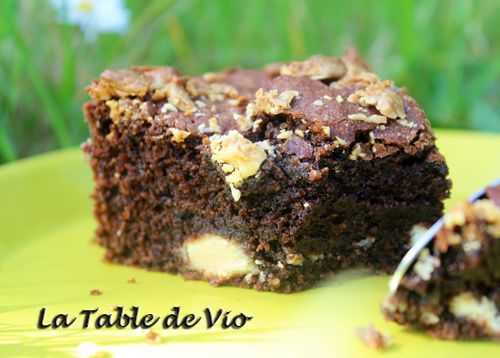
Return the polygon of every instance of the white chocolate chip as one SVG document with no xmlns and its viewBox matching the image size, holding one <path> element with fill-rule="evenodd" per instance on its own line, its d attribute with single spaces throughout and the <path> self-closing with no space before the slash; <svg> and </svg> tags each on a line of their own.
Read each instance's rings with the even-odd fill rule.
<svg viewBox="0 0 500 358">
<path fill-rule="evenodd" d="M 423 324 L 428 325 L 434 325 L 438 323 L 439 323 L 440 320 L 438 316 L 433 313 L 428 311 L 423 311 L 420 316 L 420 320 Z"/>
<path fill-rule="evenodd" d="M 462 318 L 477 323 L 478 325 L 483 326 L 492 334 L 500 334 L 500 314 L 497 309 L 495 303 L 484 296 L 479 299 L 474 296 L 471 292 L 464 292 L 452 298 L 450 302 L 450 310 L 452 314 L 459 318 Z"/>
<path fill-rule="evenodd" d="M 196 238 L 187 240 L 184 245 L 186 259 L 189 269 L 200 272 L 209 277 L 223 278 L 226 279 L 238 276 L 243 276 L 256 270 L 256 268 L 252 261 L 237 242 L 228 238 L 214 234 L 206 234 Z"/>
</svg>

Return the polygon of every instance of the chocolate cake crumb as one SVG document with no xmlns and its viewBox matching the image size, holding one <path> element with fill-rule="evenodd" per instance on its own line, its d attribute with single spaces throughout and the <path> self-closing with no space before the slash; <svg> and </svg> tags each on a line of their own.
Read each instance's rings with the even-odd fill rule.
<svg viewBox="0 0 500 358">
<path fill-rule="evenodd" d="M 95 296 L 99 296 L 103 294 L 103 292 L 99 289 L 94 289 L 90 290 L 90 295 Z"/>
<path fill-rule="evenodd" d="M 356 331 L 358 336 L 363 343 L 368 347 L 372 349 L 384 350 L 390 347 L 392 343 L 392 340 L 390 336 L 379 331 L 379 330 L 375 329 L 373 325 L 369 325 L 365 327 L 359 327 Z"/>
<path fill-rule="evenodd" d="M 162 341 L 162 337 L 158 333 L 153 330 L 149 330 L 145 336 L 146 339 L 148 343 L 155 344 L 161 343 Z"/>
</svg>

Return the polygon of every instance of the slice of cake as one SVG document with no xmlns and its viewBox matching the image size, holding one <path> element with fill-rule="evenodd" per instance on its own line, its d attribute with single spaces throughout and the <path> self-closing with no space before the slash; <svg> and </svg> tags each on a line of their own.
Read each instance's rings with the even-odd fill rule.
<svg viewBox="0 0 500 358">
<path fill-rule="evenodd" d="M 305 61 L 271 65 L 262 70 L 235 69 L 198 76 L 185 76 L 168 67 L 138 67 L 126 70 L 106 71 L 87 88 L 92 100 L 84 106 L 92 138 L 83 146 L 94 173 L 95 185 L 94 198 L 98 242 L 106 248 L 106 258 L 112 261 L 168 272 L 178 272 L 187 278 L 204 279 L 216 284 L 228 284 L 266 290 L 287 292 L 305 289 L 325 275 L 342 268 L 360 266 L 385 271 L 392 270 L 408 247 L 409 233 L 415 224 L 430 224 L 442 214 L 442 201 L 448 194 L 447 166 L 436 148 L 428 120 L 415 101 L 390 81 L 380 79 L 352 52 L 342 58 L 315 56 Z"/>
<path fill-rule="evenodd" d="M 399 323 L 420 328 L 437 337 L 448 339 L 489 337 L 500 338 L 500 185 L 486 189 L 486 196 L 472 203 L 463 203 L 444 216 L 444 224 L 435 237 L 433 243 L 424 248 L 417 260 L 404 277 L 397 291 L 386 300 L 383 307 L 386 317 Z"/>
</svg>

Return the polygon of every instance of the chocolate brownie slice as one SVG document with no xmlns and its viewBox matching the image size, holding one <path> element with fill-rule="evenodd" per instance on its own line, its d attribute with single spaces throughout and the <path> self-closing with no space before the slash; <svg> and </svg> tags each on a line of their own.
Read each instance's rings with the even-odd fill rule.
<svg viewBox="0 0 500 358">
<path fill-rule="evenodd" d="M 388 297 L 383 307 L 386 317 L 399 323 L 420 328 L 435 336 L 446 339 L 473 338 L 485 337 L 500 338 L 500 185 L 487 189 L 485 197 L 472 203 L 463 203 L 445 215 L 443 227 L 439 230 L 432 243 L 421 252 L 418 259 L 404 277 L 396 293 Z"/>
<path fill-rule="evenodd" d="M 442 214 L 442 201 L 448 194 L 447 166 L 436 148 L 428 120 L 415 101 L 390 81 L 380 79 L 352 52 L 342 58 L 315 56 L 305 61 L 270 65 L 261 70 L 234 69 L 197 76 L 185 76 L 168 67 L 137 67 L 126 70 L 106 71 L 87 88 L 92 100 L 84 106 L 92 138 L 83 146 L 94 173 L 95 184 L 94 197 L 97 222 L 97 241 L 106 248 L 107 260 L 180 274 L 189 278 L 204 279 L 216 284 L 229 284 L 265 290 L 289 292 L 307 288 L 323 276 L 342 268 L 360 266 L 388 272 L 392 270 L 407 248 L 409 233 L 415 224 L 430 224 Z"/>
</svg>

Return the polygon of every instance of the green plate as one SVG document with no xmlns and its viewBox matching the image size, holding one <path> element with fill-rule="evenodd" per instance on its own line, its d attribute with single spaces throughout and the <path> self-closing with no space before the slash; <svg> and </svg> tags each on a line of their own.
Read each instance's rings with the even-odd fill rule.
<svg viewBox="0 0 500 358">
<path fill-rule="evenodd" d="M 110 352 L 116 357 L 230 356 L 234 357 L 281 356 L 286 351 L 286 356 L 335 357 L 370 357 L 382 354 L 364 347 L 355 334 L 356 327 L 372 324 L 393 336 L 394 346 L 383 353 L 386 357 L 439 357 L 500 356 L 500 344 L 491 342 L 450 342 L 440 341 L 385 321 L 379 312 L 379 305 L 386 294 L 388 277 L 371 275 L 361 271 L 348 271 L 333 277 L 319 287 L 297 294 L 275 294 L 228 287 L 216 288 L 204 282 L 186 281 L 176 276 L 104 263 L 102 249 L 91 243 L 94 227 L 89 196 L 92 184 L 89 170 L 79 150 L 73 149 L 26 160 L 0 168 L 1 227 L 0 240 L 0 357 L 65 357 L 84 356 L 96 351 Z M 452 196 L 447 205 L 465 198 L 472 192 L 500 175 L 500 136 L 438 130 L 439 146 L 447 159 L 454 184 Z M 147 338 L 147 329 L 81 328 L 82 320 L 77 314 L 84 309 L 99 309 L 97 314 L 113 312 L 115 306 L 123 306 L 127 311 L 132 306 L 139 306 L 140 315 L 150 313 L 164 317 L 177 305 L 181 314 L 203 315 L 203 309 L 231 311 L 230 318 L 242 313 L 254 317 L 240 329 L 215 327 L 208 329 L 204 320 L 191 329 L 163 329 L 159 323 L 152 329 L 159 335 L 155 342 Z M 46 308 L 46 320 L 62 313 L 79 317 L 72 327 L 53 329 L 36 329 L 41 308 Z M 89 295 L 91 289 L 100 289 L 103 295 Z M 137 283 L 127 282 L 132 276 Z"/>
</svg>

